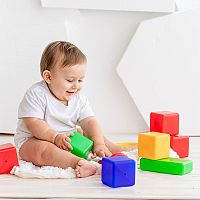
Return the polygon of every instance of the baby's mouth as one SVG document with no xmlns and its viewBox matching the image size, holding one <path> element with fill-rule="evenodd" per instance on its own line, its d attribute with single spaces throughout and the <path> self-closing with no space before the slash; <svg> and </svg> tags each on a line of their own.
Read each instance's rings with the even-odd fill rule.
<svg viewBox="0 0 200 200">
<path fill-rule="evenodd" d="M 72 95 L 76 93 L 76 92 L 67 91 L 68 94 Z"/>
</svg>

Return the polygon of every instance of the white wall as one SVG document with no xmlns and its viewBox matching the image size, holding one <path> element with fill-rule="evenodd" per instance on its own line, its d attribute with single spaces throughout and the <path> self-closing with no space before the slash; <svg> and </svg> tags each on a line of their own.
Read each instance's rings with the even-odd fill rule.
<svg viewBox="0 0 200 200">
<path fill-rule="evenodd" d="M 15 132 L 17 113 L 17 107 L 26 89 L 36 81 L 40 80 L 39 67 L 39 62 L 41 54 L 45 46 L 52 40 L 62 40 L 67 39 L 77 45 L 84 51 L 88 58 L 89 69 L 84 91 L 88 95 L 94 110 L 102 125 L 105 132 L 110 133 L 138 132 L 147 130 L 147 126 L 117 75 L 115 69 L 138 25 L 143 20 L 162 15 L 161 13 L 127 12 L 101 11 L 84 10 L 78 11 L 63 9 L 57 9 L 41 8 L 39 0 L 20 0 L 16 1 L 8 0 L 0 0 L 0 58 L 0 89 L 1 93 L 0 110 L 0 132 Z"/>
<path fill-rule="evenodd" d="M 142 22 L 133 37 L 118 66 L 118 73 L 132 98 L 133 98 L 140 112 L 149 125 L 149 113 L 152 111 L 166 110 L 180 113 L 180 129 L 179 133 L 185 135 L 199 135 L 200 131 L 200 108 L 199 104 L 200 100 L 200 80 L 199 76 L 200 72 L 200 24 L 198 19 L 200 19 L 200 9 L 194 9 L 182 12 L 176 12 L 176 13 L 148 20 Z"/>
</svg>

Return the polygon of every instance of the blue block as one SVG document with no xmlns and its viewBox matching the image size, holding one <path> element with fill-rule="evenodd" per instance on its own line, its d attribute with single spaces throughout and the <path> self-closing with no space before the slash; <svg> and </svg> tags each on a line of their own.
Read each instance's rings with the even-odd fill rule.
<svg viewBox="0 0 200 200">
<path fill-rule="evenodd" d="M 130 186 L 135 185 L 135 174 L 136 164 L 135 160 L 128 158 L 124 156 L 117 156 L 115 157 L 111 157 L 103 158 L 102 161 L 102 183 L 109 186 L 113 188 L 120 187 Z"/>
</svg>

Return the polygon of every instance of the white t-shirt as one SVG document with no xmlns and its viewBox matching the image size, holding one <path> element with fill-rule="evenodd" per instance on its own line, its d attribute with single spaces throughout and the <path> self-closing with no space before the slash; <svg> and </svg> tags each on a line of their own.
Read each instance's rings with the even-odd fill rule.
<svg viewBox="0 0 200 200">
<path fill-rule="evenodd" d="M 78 125 L 81 120 L 90 116 L 95 116 L 90 106 L 87 98 L 79 93 L 72 98 L 68 103 L 68 107 L 55 98 L 51 93 L 44 80 L 35 84 L 30 88 L 29 88 L 19 106 L 18 113 L 18 123 L 16 133 L 14 137 L 14 140 L 17 148 L 19 149 L 24 142 L 31 137 L 33 137 L 31 133 L 27 129 L 23 121 L 23 117 L 32 117 L 41 119 L 47 122 L 52 128 L 58 132 L 72 132 L 76 130 L 76 125 Z"/>
</svg>

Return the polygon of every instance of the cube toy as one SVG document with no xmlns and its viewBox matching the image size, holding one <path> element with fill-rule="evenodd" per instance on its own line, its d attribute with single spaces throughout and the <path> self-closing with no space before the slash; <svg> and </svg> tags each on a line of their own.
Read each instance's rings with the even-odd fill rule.
<svg viewBox="0 0 200 200">
<path fill-rule="evenodd" d="M 183 136 L 177 135 L 179 136 L 171 136 L 170 139 L 170 147 L 178 154 L 179 158 L 184 158 L 189 156 L 189 137 L 187 136 Z"/>
<path fill-rule="evenodd" d="M 74 149 L 70 152 L 73 153 L 75 155 L 79 156 L 79 157 L 87 159 L 87 156 L 91 149 L 92 149 L 93 145 L 93 141 L 84 136 L 77 132 L 72 132 L 75 134 L 72 136 L 70 136 L 71 141 L 70 143 L 73 148 Z"/>
<path fill-rule="evenodd" d="M 124 156 L 119 156 L 115 157 L 111 157 L 103 158 L 102 161 L 102 183 L 113 188 L 120 187 L 130 186 L 135 185 L 135 178 L 136 164 L 135 160 L 128 158 Z"/>
<path fill-rule="evenodd" d="M 128 157 L 123 153 L 119 152 L 112 154 L 111 157 L 122 156 Z"/>
<path fill-rule="evenodd" d="M 112 154 L 111 157 L 122 156 L 129 157 L 123 153 L 119 152 Z M 102 160 L 99 160 L 98 163 L 101 164 L 102 164 Z"/>
<path fill-rule="evenodd" d="M 160 112 L 151 112 L 150 117 L 150 132 L 156 132 L 167 133 L 171 135 L 177 135 L 179 132 L 179 114 L 177 113 L 170 112 L 166 111 L 162 111 Z"/>
<path fill-rule="evenodd" d="M 140 169 L 146 171 L 150 171 L 154 172 L 170 174 L 179 175 L 183 175 L 188 173 L 192 171 L 193 165 L 193 164 L 192 160 L 181 159 L 177 158 L 166 158 L 158 160 L 151 160 L 143 158 L 141 158 L 140 161 Z"/>
<path fill-rule="evenodd" d="M 11 143 L 7 143 L 7 144 L 0 145 L 0 174 L 6 174 L 10 173 L 10 172 L 14 166 L 19 166 L 18 159 L 16 151 L 16 149 Z"/>
<path fill-rule="evenodd" d="M 148 133 L 142 133 L 138 134 L 138 156 L 141 157 L 154 160 L 165 158 L 169 157 L 170 153 L 170 135 L 168 134 L 159 133 L 155 132 L 150 132 Z"/>
</svg>

